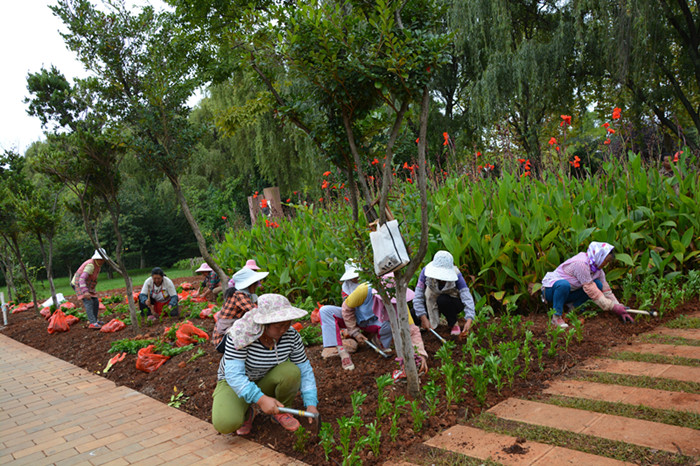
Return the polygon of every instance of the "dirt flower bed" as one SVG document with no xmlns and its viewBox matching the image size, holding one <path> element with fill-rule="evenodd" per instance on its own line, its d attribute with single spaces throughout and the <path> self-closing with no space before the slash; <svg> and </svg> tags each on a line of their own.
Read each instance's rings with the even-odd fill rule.
<svg viewBox="0 0 700 466">
<path fill-rule="evenodd" d="M 471 342 L 455 340 L 442 326 L 439 333 L 453 343 L 443 347 L 434 335 L 424 332 L 423 337 L 430 359 L 431 372 L 421 378 L 424 396 L 417 400 L 406 400 L 405 382 L 391 383 L 389 374 L 399 367 L 393 358 L 385 359 L 368 348 L 361 348 L 353 357 L 355 371 L 342 371 L 339 358 L 321 359 L 321 345 L 306 349 L 316 376 L 322 420 L 328 424 L 321 436 L 289 434 L 265 415 L 257 416 L 250 439 L 311 464 L 341 463 L 350 456 L 367 464 L 376 464 L 407 455 L 425 456 L 419 444 L 448 427 L 475 416 L 506 398 L 532 396 L 544 388 L 549 380 L 574 368 L 579 361 L 603 353 L 609 346 L 631 342 L 632 338 L 681 313 L 700 309 L 696 299 L 657 319 L 637 318 L 636 325 L 622 325 L 614 315 L 603 313 L 585 319 L 580 329 L 558 335 L 553 352 L 551 342 L 554 337 L 546 315 L 541 314 L 489 317 L 476 326 Z M 166 403 L 180 394 L 178 408 L 210 423 L 212 398 L 220 356 L 209 342 L 198 343 L 192 350 L 174 356 L 150 375 L 135 368 L 136 355 L 129 354 L 106 374 L 101 373 L 113 354 L 108 353 L 112 342 L 124 339 L 155 339 L 163 337 L 165 328 L 185 319 L 169 317 L 138 330 L 131 326 L 117 333 L 103 333 L 88 328 L 84 321 L 74 325 L 69 332 L 48 335 L 46 320 L 33 310 L 11 315 L 9 325 L 1 331 L 9 337 Z M 212 334 L 214 319 L 194 317 L 191 322 Z M 176 285 L 186 281 L 197 284 L 194 277 L 175 279 Z M 99 295 L 112 296 L 125 290 L 110 290 Z M 293 407 L 304 408 L 298 396 Z M 307 320 L 302 322 L 305 327 L 313 324 Z M 104 321 L 119 314 L 99 318 Z M 69 301 L 79 304 L 73 295 Z"/>
</svg>

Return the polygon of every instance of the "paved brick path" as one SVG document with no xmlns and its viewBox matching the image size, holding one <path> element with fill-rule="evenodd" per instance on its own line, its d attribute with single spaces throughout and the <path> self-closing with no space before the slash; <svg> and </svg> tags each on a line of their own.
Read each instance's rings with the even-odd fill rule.
<svg viewBox="0 0 700 466">
<path fill-rule="evenodd" d="M 234 465 L 286 465 L 302 463 L 248 440 L 217 434 L 210 424 L 126 387 L 119 387 L 110 381 L 0 334 L 0 464 L 115 465 L 141 464 Z"/>
</svg>

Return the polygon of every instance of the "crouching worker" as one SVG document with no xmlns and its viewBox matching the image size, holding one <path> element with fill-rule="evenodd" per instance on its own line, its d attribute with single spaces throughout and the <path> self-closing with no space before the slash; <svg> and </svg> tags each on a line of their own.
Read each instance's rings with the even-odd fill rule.
<svg viewBox="0 0 700 466">
<path fill-rule="evenodd" d="M 458 268 L 454 266 L 454 260 L 452 254 L 444 250 L 436 252 L 431 262 L 422 269 L 416 287 L 414 306 L 416 316 L 421 322 L 421 327 L 425 329 L 435 329 L 439 324 L 440 314 L 445 316 L 451 335 L 465 336 L 470 330 L 475 314 L 474 301 L 466 282 Z M 457 322 L 458 316 L 463 310 L 465 314 L 465 323 L 461 330 Z"/>
<path fill-rule="evenodd" d="M 569 327 L 563 318 L 565 305 L 569 311 L 581 305 L 590 299 L 603 310 L 614 312 L 624 322 L 634 322 L 624 306 L 618 302 L 606 280 L 603 268 L 614 260 L 613 246 L 607 243 L 591 242 L 586 253 L 582 252 L 564 262 L 553 272 L 547 273 L 542 281 L 544 301 L 554 308 L 555 312 L 552 318 L 552 324 L 564 328 Z"/>
<path fill-rule="evenodd" d="M 156 267 L 152 269 L 151 276 L 145 280 L 139 295 L 139 305 L 142 315 L 147 316 L 148 321 L 155 321 L 160 316 L 165 305 L 170 305 L 170 316 L 179 316 L 178 303 L 178 296 L 174 284 L 171 279 L 167 277 L 161 268 Z"/>
<path fill-rule="evenodd" d="M 291 306 L 287 298 L 277 294 L 265 294 L 258 298 L 258 307 L 248 312 L 231 327 L 226 334 L 226 349 L 219 366 L 217 386 L 213 394 L 212 423 L 218 432 L 225 434 L 236 431 L 238 435 L 250 434 L 255 414 L 254 404 L 264 413 L 272 416 L 273 420 L 289 431 L 296 431 L 301 424 L 289 414 L 279 412 L 278 407 L 290 407 L 296 395 L 300 391 L 307 411 L 317 413 L 317 393 L 315 377 L 300 336 L 291 326 L 291 321 L 307 315 L 306 311 Z"/>
</svg>

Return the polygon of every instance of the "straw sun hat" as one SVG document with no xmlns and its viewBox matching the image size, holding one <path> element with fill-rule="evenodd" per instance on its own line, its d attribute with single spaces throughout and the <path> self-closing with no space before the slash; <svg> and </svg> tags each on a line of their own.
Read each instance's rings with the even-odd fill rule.
<svg viewBox="0 0 700 466">
<path fill-rule="evenodd" d="M 259 297 L 257 302 L 258 306 L 253 321 L 259 325 L 263 325 L 294 320 L 306 316 L 308 312 L 299 308 L 293 307 L 285 296 L 277 294 L 264 294 Z"/>
</svg>

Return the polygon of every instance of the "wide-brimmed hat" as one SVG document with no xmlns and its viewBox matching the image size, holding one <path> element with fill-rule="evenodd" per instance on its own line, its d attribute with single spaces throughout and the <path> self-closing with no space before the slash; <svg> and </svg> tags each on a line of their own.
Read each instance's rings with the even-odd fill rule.
<svg viewBox="0 0 700 466">
<path fill-rule="evenodd" d="M 457 281 L 458 277 L 454 269 L 454 260 L 452 254 L 444 250 L 436 251 L 432 261 L 425 268 L 425 276 L 438 280 L 452 282 Z"/>
<path fill-rule="evenodd" d="M 238 290 L 244 290 L 253 284 L 265 278 L 270 272 L 257 272 L 248 268 L 244 267 L 238 271 L 231 277 L 235 284 L 235 288 Z"/>
<path fill-rule="evenodd" d="M 99 250 L 95 250 L 93 256 L 90 258 L 94 260 L 97 259 L 101 260 L 105 260 L 109 259 L 104 249 L 103 248 L 99 248 Z"/>
<path fill-rule="evenodd" d="M 247 260 L 245 266 L 243 266 L 252 270 L 260 270 L 260 267 L 259 267 L 254 259 L 251 259 Z"/>
<path fill-rule="evenodd" d="M 209 272 L 213 271 L 211 267 L 205 262 L 195 271 L 195 273 L 208 272 Z"/>
<path fill-rule="evenodd" d="M 386 289 L 387 288 L 395 288 L 394 277 L 393 271 L 382 276 L 382 281 Z M 413 300 L 415 296 L 415 292 L 411 289 L 407 287 L 406 292 L 406 301 L 407 303 Z M 391 301 L 394 304 L 396 304 L 396 298 L 392 296 Z M 373 295 L 379 292 L 374 288 L 372 288 Z"/>
<path fill-rule="evenodd" d="M 360 277 L 359 276 L 359 267 L 351 260 L 349 260 L 344 263 L 345 270 L 344 274 L 341 276 L 340 281 L 344 281 Z"/>
<path fill-rule="evenodd" d="M 259 297 L 257 303 L 258 307 L 253 319 L 256 324 L 262 325 L 288 321 L 294 320 L 306 316 L 308 312 L 299 308 L 293 307 L 285 296 L 277 294 L 264 294 Z"/>
</svg>

